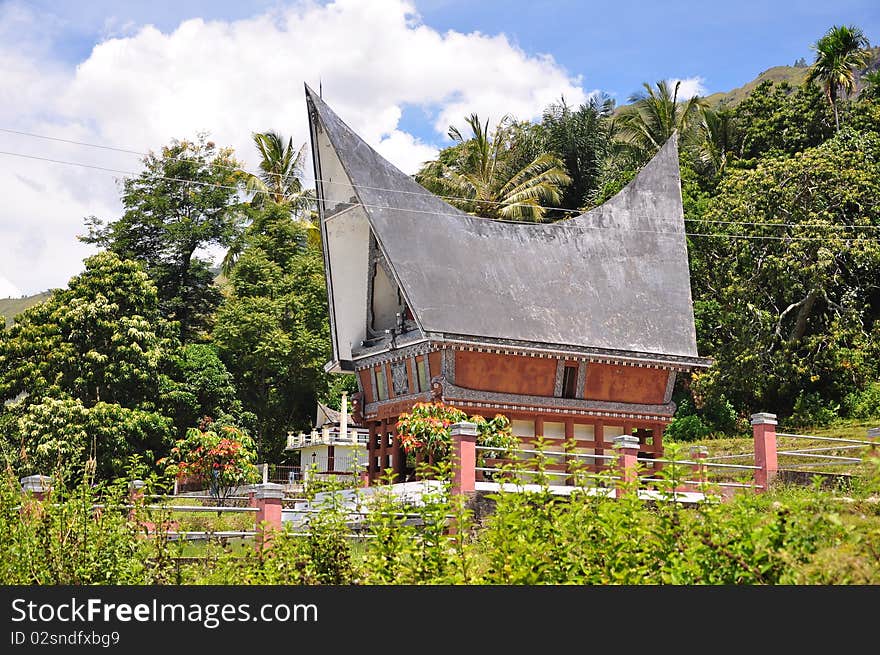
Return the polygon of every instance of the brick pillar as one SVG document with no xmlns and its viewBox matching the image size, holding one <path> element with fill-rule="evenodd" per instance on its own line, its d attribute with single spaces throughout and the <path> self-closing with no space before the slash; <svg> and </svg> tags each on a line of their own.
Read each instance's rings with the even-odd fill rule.
<svg viewBox="0 0 880 655">
<path fill-rule="evenodd" d="M 616 489 L 616 493 L 617 497 L 621 497 L 638 479 L 637 460 L 640 445 L 637 437 L 625 434 L 613 438 L 613 446 L 618 455 L 618 472 L 621 478 Z"/>
<path fill-rule="evenodd" d="M 704 462 L 708 455 L 708 448 L 704 446 L 692 446 L 689 451 L 691 459 L 696 463 L 693 465 L 694 475 L 694 479 L 697 480 L 698 490 L 704 488 L 707 482 L 706 470 Z"/>
<path fill-rule="evenodd" d="M 462 422 L 451 425 L 452 457 L 453 476 L 451 493 L 455 495 L 470 493 L 474 492 L 475 488 L 476 446 L 477 428 L 475 424 L 467 422 Z"/>
<path fill-rule="evenodd" d="M 753 430 L 755 457 L 755 465 L 760 468 L 755 470 L 754 480 L 757 487 L 756 492 L 766 491 L 778 472 L 776 429 L 777 422 L 775 413 L 756 413 L 751 416 L 751 423 Z"/>
<path fill-rule="evenodd" d="M 24 477 L 20 479 L 23 492 L 32 494 L 33 498 L 37 500 L 44 500 L 51 490 L 52 477 L 37 474 Z"/>
<path fill-rule="evenodd" d="M 284 489 L 283 485 L 271 483 L 256 485 L 250 496 L 250 504 L 257 507 L 255 523 L 257 533 L 256 538 L 257 547 L 270 546 L 271 532 L 282 529 L 282 501 L 284 494 Z"/>
</svg>

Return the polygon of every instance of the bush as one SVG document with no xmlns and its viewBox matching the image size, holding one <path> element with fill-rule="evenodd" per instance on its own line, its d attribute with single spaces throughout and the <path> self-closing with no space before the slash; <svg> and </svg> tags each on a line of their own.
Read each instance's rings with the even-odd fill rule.
<svg viewBox="0 0 880 655">
<path fill-rule="evenodd" d="M 850 418 L 865 419 L 880 417 L 880 382 L 874 382 L 864 389 L 860 391 L 851 393 L 846 396 L 843 403 L 846 413 Z"/>
<path fill-rule="evenodd" d="M 840 405 L 833 402 L 826 402 L 818 393 L 806 393 L 802 390 L 796 399 L 793 410 L 788 422 L 794 427 L 828 426 L 839 420 L 839 413 Z"/>
<path fill-rule="evenodd" d="M 665 436 L 676 441 L 697 441 L 705 438 L 712 433 L 712 429 L 697 415 L 693 414 L 674 418 L 665 430 Z"/>
</svg>

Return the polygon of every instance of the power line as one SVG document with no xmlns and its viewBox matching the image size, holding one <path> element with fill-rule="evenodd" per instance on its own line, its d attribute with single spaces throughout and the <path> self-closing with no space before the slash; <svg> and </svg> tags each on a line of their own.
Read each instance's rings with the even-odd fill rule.
<svg viewBox="0 0 880 655">
<path fill-rule="evenodd" d="M 445 200 L 517 207 L 528 207 L 553 211 L 580 216 L 584 211 L 524 203 L 507 204 L 502 201 L 482 200 L 458 196 L 434 194 L 426 190 L 422 192 L 354 184 L 316 178 L 316 183 L 341 185 L 357 189 L 364 189 L 411 195 L 431 195 Z M 149 157 L 149 153 L 118 147 L 79 141 L 0 127 L 0 131 L 23 136 Z M 684 218 L 685 221 L 712 224 L 775 227 L 789 227 L 801 229 L 819 226 L 808 226 L 796 223 L 729 221 Z M 23 154 L 0 151 L 0 154 L 38 159 L 55 163 L 78 166 L 133 176 L 137 176 L 141 173 L 120 170 Z M 183 157 L 167 157 L 172 160 L 197 163 L 242 173 L 255 177 L 260 176 L 243 168 Z M 831 229 L 852 229 L 879 230 L 880 226 L 866 225 L 832 224 L 821 227 Z M 235 187 L 162 176 L 152 176 L 171 181 L 191 182 L 195 184 L 215 186 L 216 188 L 239 189 Z M 282 174 L 261 170 L 261 174 L 281 177 Z M 507 219 L 491 219 L 501 222 L 520 223 L 524 222 Z M 285 194 L 279 194 L 286 199 L 293 200 L 298 197 Z M 556 223 L 540 223 L 544 225 L 553 225 Z M 715 236 L 713 235 L 697 235 L 693 236 Z M 438 212 L 423 212 L 434 214 Z"/>
<path fill-rule="evenodd" d="M 754 235 L 719 233 L 705 233 L 675 232 L 629 228 L 618 228 L 613 226 L 573 225 L 569 222 L 543 223 L 535 223 L 505 219 L 488 219 L 510 224 L 584 230 L 598 230 L 609 229 L 664 236 L 677 237 L 681 236 L 742 239 L 754 240 L 805 241 L 826 241 L 829 237 L 802 237 L 790 235 L 777 236 L 771 235 Z M 140 173 L 87 164 L 0 150 L 0 155 L 4 155 L 91 169 L 125 176 L 138 177 Z M 152 174 L 151 178 L 230 190 L 241 191 L 241 187 Z M 463 214 L 412 209 L 403 209 L 393 206 L 356 203 L 360 206 L 375 209 L 390 209 L 436 216 L 459 217 Z M 807 226 L 799 224 L 773 223 L 751 223 L 728 221 L 700 221 L 700 219 L 685 219 L 701 222 L 714 222 L 737 225 L 763 225 L 775 227 L 815 228 L 819 226 Z M 880 242 L 877 238 L 856 237 L 840 239 L 846 243 L 857 243 Z M 834 228 L 857 228 L 874 226 L 829 225 L 823 227 Z M 324 197 L 316 196 L 315 201 L 326 200 Z M 426 194 L 411 191 L 420 195 L 431 195 L 426 190 Z M 288 200 L 296 197 L 284 195 Z M 380 189 L 393 192 L 393 189 Z"/>
</svg>

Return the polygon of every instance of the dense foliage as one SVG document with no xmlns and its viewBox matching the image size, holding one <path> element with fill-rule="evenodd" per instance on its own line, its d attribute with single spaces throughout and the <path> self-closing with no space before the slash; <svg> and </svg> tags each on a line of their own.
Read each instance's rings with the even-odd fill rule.
<svg viewBox="0 0 880 655">
<path fill-rule="evenodd" d="M 717 585 L 830 584 L 877 584 L 880 580 L 880 513 L 869 495 L 877 489 L 867 484 L 844 503 L 835 492 L 781 487 L 766 494 L 742 493 L 725 502 L 686 506 L 671 502 L 646 503 L 630 493 L 621 498 L 576 492 L 568 496 L 552 495 L 547 488 L 521 493 L 498 493 L 488 496 L 479 516 L 442 484 L 418 504 L 404 503 L 383 485 L 361 503 L 369 515 L 354 534 L 349 511 L 337 494 L 328 492 L 305 528 L 286 529 L 256 547 L 253 541 L 227 547 L 216 542 L 196 548 L 168 540 L 168 531 L 229 529 L 217 518 L 187 518 L 187 513 L 150 509 L 141 497 L 133 496 L 134 508 L 126 509 L 128 486 L 124 479 L 112 484 L 56 484 L 45 502 L 23 497 L 15 479 L 5 477 L 0 487 L 0 573 L 1 584 L 419 584 L 694 584 Z M 448 469 L 441 467 L 426 476 L 443 480 Z M 152 492 L 158 480 L 149 479 L 146 489 Z"/>
</svg>

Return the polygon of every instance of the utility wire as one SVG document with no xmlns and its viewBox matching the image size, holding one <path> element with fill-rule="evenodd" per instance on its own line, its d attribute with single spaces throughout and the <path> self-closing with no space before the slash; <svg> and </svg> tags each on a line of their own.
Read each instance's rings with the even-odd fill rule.
<svg viewBox="0 0 880 655">
<path fill-rule="evenodd" d="M 430 195 L 446 200 L 496 205 L 505 205 L 504 201 L 480 200 L 458 196 L 434 194 L 428 191 L 413 191 L 363 185 L 354 185 L 350 183 L 316 178 L 315 183 L 343 185 L 357 189 L 364 189 L 411 195 Z M 150 154 L 131 149 L 79 141 L 0 127 L 0 131 L 23 136 L 137 155 L 146 157 Z M 242 168 L 201 160 L 196 158 L 176 157 L 167 157 L 171 160 L 196 163 L 216 167 L 256 177 L 263 175 L 283 177 L 283 174 L 269 171 L 262 171 L 257 174 Z M 794 223 L 759 222 L 709 220 L 685 218 L 684 221 L 713 224 L 803 228 L 808 226 Z M 506 206 L 524 206 L 577 215 L 585 213 L 580 210 L 521 203 L 513 203 Z M 56 163 L 63 163 L 134 176 L 141 175 L 139 173 L 70 162 L 64 162 L 47 158 L 42 159 Z M 879 230 L 880 226 L 869 225 L 833 224 L 822 228 Z M 0 151 L 1 155 L 28 156 L 14 153 Z M 281 194 L 285 199 L 297 199 L 296 196 Z M 191 181 L 174 178 L 161 178 L 173 181 Z M 232 187 L 210 183 L 220 189 Z M 508 219 L 492 219 L 507 223 Z M 554 223 L 541 223 L 549 226 Z M 192 182 L 205 185 L 209 183 Z M 523 221 L 509 221 L 519 223 Z"/>
<path fill-rule="evenodd" d="M 672 232 L 657 230 L 646 230 L 634 228 L 619 228 L 611 226 L 581 225 L 572 225 L 571 221 L 550 223 L 537 223 L 504 219 L 489 219 L 498 222 L 520 225 L 529 225 L 556 228 L 587 230 L 611 229 L 673 237 L 685 236 L 698 237 L 731 238 L 755 240 L 804 241 L 825 241 L 829 237 L 803 237 L 788 235 L 781 236 L 769 235 L 754 235 L 719 233 Z M 0 155 L 10 156 L 90 169 L 132 177 L 138 177 L 142 173 L 38 156 L 0 150 Z M 151 174 L 151 178 L 215 188 L 242 191 L 239 186 L 227 185 Z M 462 217 L 462 214 L 412 209 L 404 209 L 392 206 L 356 203 L 361 206 L 374 209 L 389 209 L 436 216 Z M 702 221 L 698 219 L 685 219 L 691 221 L 720 223 L 737 225 L 765 225 L 771 227 L 815 228 L 819 226 L 781 223 L 750 223 L 730 221 Z M 858 237 L 841 239 L 844 243 L 879 242 L 877 238 Z M 829 225 L 821 227 L 844 229 L 866 228 L 875 226 Z M 428 191 L 423 192 L 406 192 L 421 195 L 431 195 Z M 315 200 L 325 200 L 325 197 L 316 196 Z M 296 197 L 284 195 L 288 200 Z M 356 185 L 341 183 L 351 187 Z M 393 189 L 380 189 L 393 192 Z M 476 217 L 464 214 L 472 218 Z"/>
</svg>

